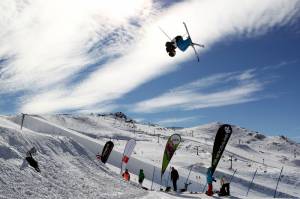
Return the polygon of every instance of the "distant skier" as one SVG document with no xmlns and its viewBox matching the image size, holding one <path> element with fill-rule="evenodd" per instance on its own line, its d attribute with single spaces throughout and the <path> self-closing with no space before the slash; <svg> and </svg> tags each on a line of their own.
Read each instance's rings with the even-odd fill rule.
<svg viewBox="0 0 300 199">
<path fill-rule="evenodd" d="M 208 196 L 212 196 L 213 194 L 213 184 L 212 186 L 213 181 L 216 182 L 216 181 L 213 176 L 212 169 L 210 166 L 207 171 L 207 177 L 208 191 L 207 189 L 206 193 Z"/>
<path fill-rule="evenodd" d="M 128 169 L 126 169 L 124 173 L 123 172 L 122 176 L 125 181 L 130 181 L 130 175 L 128 171 Z"/>
<path fill-rule="evenodd" d="M 225 177 L 226 176 L 222 176 L 221 180 L 220 181 L 221 186 L 219 194 L 219 196 L 229 196 L 230 194 L 230 184 Z"/>
<path fill-rule="evenodd" d="M 179 175 L 177 170 L 173 167 L 172 168 L 171 175 L 171 179 L 173 183 L 173 187 L 175 192 L 177 191 L 177 180 L 179 179 Z"/>
<path fill-rule="evenodd" d="M 27 165 L 28 164 L 34 168 L 37 172 L 41 172 L 40 171 L 38 164 L 38 163 L 32 156 L 36 154 L 37 152 L 36 148 L 34 147 L 32 147 L 28 152 L 27 150 L 25 161 L 24 159 L 23 163 L 20 168 L 21 170 L 25 168 Z"/>
<path fill-rule="evenodd" d="M 140 169 L 139 173 L 139 177 L 138 181 L 141 187 L 142 187 L 142 184 L 145 178 L 145 176 L 143 170 L 144 169 Z"/>
</svg>

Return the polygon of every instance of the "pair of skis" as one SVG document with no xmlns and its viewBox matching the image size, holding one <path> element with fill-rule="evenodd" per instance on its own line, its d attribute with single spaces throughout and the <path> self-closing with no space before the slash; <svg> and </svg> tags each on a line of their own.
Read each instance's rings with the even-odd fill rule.
<svg viewBox="0 0 300 199">
<path fill-rule="evenodd" d="M 193 49 L 198 62 L 199 62 L 199 56 L 195 47 L 196 46 L 204 48 L 205 46 L 201 44 L 194 43 L 192 40 L 189 32 L 187 26 L 185 22 L 183 22 L 183 24 L 186 30 L 186 34 L 187 33 L 189 39 L 190 37 L 191 41 L 191 46 Z M 166 36 L 171 42 L 172 40 L 166 33 L 163 29 L 159 27 L 160 29 Z"/>
</svg>

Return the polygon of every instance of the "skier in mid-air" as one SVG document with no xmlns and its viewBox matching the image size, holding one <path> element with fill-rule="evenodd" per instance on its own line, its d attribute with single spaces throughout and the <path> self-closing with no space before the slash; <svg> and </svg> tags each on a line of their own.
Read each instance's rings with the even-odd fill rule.
<svg viewBox="0 0 300 199">
<path fill-rule="evenodd" d="M 185 27 L 186 31 L 188 35 L 189 36 L 185 39 L 180 35 L 176 36 L 175 38 L 171 40 L 169 36 L 161 29 L 161 30 L 170 40 L 165 43 L 167 53 L 168 53 L 170 57 L 174 57 L 176 54 L 176 48 L 180 49 L 182 52 L 186 51 L 189 46 L 190 46 L 193 48 L 198 61 L 199 63 L 199 58 L 197 52 L 195 48 L 195 46 L 198 46 L 204 48 L 204 45 L 198 44 L 193 42 L 190 36 L 189 32 L 185 23 L 183 23 Z"/>
<path fill-rule="evenodd" d="M 192 45 L 192 42 L 190 38 L 189 37 L 185 39 L 183 39 L 183 37 L 179 35 L 177 36 L 170 42 L 166 42 L 165 47 L 166 45 L 166 51 L 168 52 L 169 56 L 174 57 L 176 55 L 176 51 L 175 50 L 177 47 L 182 51 L 184 52 L 188 47 Z"/>
</svg>

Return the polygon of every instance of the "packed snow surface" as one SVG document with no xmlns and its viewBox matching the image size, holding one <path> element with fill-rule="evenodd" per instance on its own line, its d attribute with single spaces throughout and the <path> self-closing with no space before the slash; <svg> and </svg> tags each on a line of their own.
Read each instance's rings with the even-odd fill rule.
<svg viewBox="0 0 300 199">
<path fill-rule="evenodd" d="M 203 193 L 206 181 L 205 172 L 211 161 L 211 153 L 215 134 L 221 123 L 215 123 L 189 128 L 181 128 L 177 129 L 161 127 L 157 125 L 136 122 L 123 115 L 110 114 L 102 115 L 97 114 L 85 115 L 74 115 L 62 114 L 60 115 L 26 115 L 23 129 L 20 130 L 21 116 L 0 116 L 0 198 L 154 198 L 210 198 Z M 217 181 L 214 185 L 215 190 L 220 189 L 219 178 L 224 175 L 230 179 L 233 172 L 237 170 L 231 182 L 231 198 L 258 198 L 273 197 L 280 171 L 283 166 L 283 170 L 278 187 L 276 197 L 298 198 L 300 194 L 300 145 L 283 136 L 272 137 L 240 127 L 233 125 L 233 133 L 215 173 Z M 174 133 L 179 133 L 183 140 L 169 165 L 178 169 L 180 177 L 178 184 L 179 189 L 183 188 L 191 168 L 191 174 L 188 181 L 192 183 L 184 193 L 170 192 L 166 193 L 158 190 L 172 184 L 169 179 L 169 168 L 161 180 L 160 175 L 161 162 L 165 145 L 168 137 Z M 131 178 L 131 183 L 123 181 L 119 174 L 122 155 L 126 142 L 132 138 L 136 140 L 137 144 L 128 165 Z M 41 173 L 37 172 L 29 166 L 20 169 L 27 150 L 34 146 L 38 152 L 34 158 L 39 162 Z M 107 140 L 111 140 L 116 144 L 106 166 L 98 161 L 95 157 L 101 150 Z M 137 176 L 139 169 L 144 169 L 146 177 L 143 186 L 154 191 L 142 190 L 137 183 Z M 257 173 L 247 197 L 246 194 L 256 169 Z M 191 194 L 190 191 L 198 193 Z"/>
</svg>

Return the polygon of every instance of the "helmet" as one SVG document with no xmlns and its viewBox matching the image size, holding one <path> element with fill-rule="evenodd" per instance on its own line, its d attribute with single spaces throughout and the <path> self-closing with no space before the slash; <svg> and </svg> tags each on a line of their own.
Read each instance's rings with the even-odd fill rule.
<svg viewBox="0 0 300 199">
<path fill-rule="evenodd" d="M 176 55 L 176 51 L 170 51 L 169 54 L 170 57 L 174 57 Z"/>
</svg>

